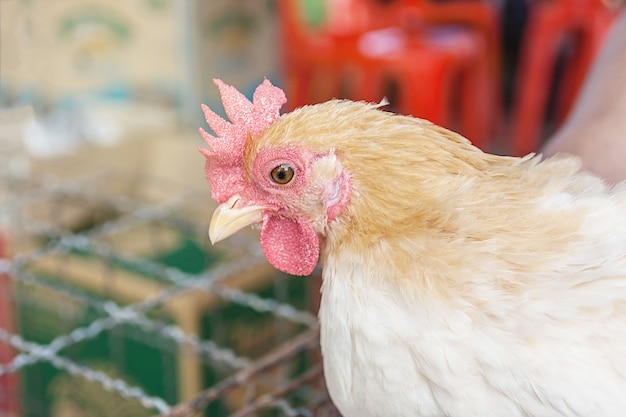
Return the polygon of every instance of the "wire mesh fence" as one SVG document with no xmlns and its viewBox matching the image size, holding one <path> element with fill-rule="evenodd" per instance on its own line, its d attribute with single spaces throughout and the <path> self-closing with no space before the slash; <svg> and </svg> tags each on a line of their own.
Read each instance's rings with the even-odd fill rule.
<svg viewBox="0 0 626 417">
<path fill-rule="evenodd" d="M 173 181 L 144 177 L 135 172 L 106 171 L 72 158 L 51 168 L 22 161 L 10 152 L 1 152 L 0 171 L 0 415 L 13 416 L 268 416 L 338 416 L 328 398 L 323 382 L 319 352 L 317 321 L 312 313 L 316 290 L 311 280 L 281 275 L 266 264 L 254 235 L 233 236 L 226 244 L 212 247 L 205 236 L 211 211 L 207 190 L 188 189 Z"/>
</svg>

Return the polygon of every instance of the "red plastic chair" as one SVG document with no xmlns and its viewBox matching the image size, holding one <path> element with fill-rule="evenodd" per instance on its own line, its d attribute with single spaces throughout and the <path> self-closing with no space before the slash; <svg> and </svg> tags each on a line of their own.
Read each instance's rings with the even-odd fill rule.
<svg viewBox="0 0 626 417">
<path fill-rule="evenodd" d="M 15 373 L 6 373 L 0 377 L 0 415 L 5 416 L 16 416 L 21 415 L 20 398 L 20 377 Z M 16 308 L 12 295 L 12 286 L 10 277 L 0 271 L 0 328 L 11 333 L 17 333 L 15 320 Z M 16 354 L 15 349 L 5 342 L 0 342 L 0 364 L 8 364 L 13 360 Z M 0 260 L 8 258 L 8 243 L 5 235 L 0 231 Z"/>
<path fill-rule="evenodd" d="M 406 10 L 416 10 L 427 25 L 460 25 L 465 28 L 471 29 L 481 34 L 486 43 L 486 56 L 489 81 L 479 93 L 487 95 L 489 104 L 490 126 L 494 134 L 501 132 L 503 119 L 502 84 L 501 30 L 500 14 L 499 8 L 495 6 L 495 2 L 487 0 L 389 0 L 397 6 L 396 12 L 401 18 L 407 16 Z M 381 7 L 390 1 L 368 0 L 376 6 L 369 7 L 375 16 L 382 16 Z"/>
<path fill-rule="evenodd" d="M 300 7 L 300 2 L 291 0 L 280 0 L 278 3 L 282 44 L 282 53 L 284 73 L 284 88 L 289 98 L 287 103 L 289 110 L 317 101 L 314 96 L 314 91 L 311 87 L 314 75 L 320 72 L 334 73 L 339 64 L 336 58 L 336 50 L 332 36 L 328 34 L 326 28 L 312 28 L 304 22 L 303 12 Z"/>
<path fill-rule="evenodd" d="M 392 28 L 371 32 L 361 37 L 359 44 L 361 50 L 353 56 L 346 56 L 346 66 L 353 68 L 350 79 L 351 89 L 357 99 L 375 102 L 389 94 L 389 86 L 395 84 L 396 88 L 390 100 L 392 109 L 400 113 L 417 116 L 462 132 L 478 146 L 485 149 L 488 145 L 490 122 L 490 105 L 487 94 L 482 93 L 488 90 L 489 81 L 484 39 L 475 33 L 455 27 L 424 28 L 419 35 L 407 36 L 401 28 Z"/>
<path fill-rule="evenodd" d="M 605 35 L 616 13 L 608 8 L 603 0 L 539 0 L 530 4 L 529 18 L 522 45 L 519 72 L 517 78 L 514 108 L 514 125 L 512 151 L 513 155 L 525 155 L 539 148 L 551 90 L 554 73 L 558 58 L 567 44 L 573 45 L 572 53 L 564 63 L 562 79 L 557 82 L 559 87 L 555 111 L 556 123 L 560 125 L 571 108 L 579 89 L 592 62 L 602 44 Z"/>
<path fill-rule="evenodd" d="M 497 17 L 495 11 L 479 1 L 453 1 L 441 4 L 414 0 L 397 0 L 385 5 L 375 1 L 341 0 L 336 19 L 330 15 L 326 26 L 318 32 L 309 31 L 301 22 L 296 1 L 280 0 L 279 5 L 283 34 L 285 87 L 291 106 L 296 107 L 337 97 L 377 102 L 390 93 L 388 87 L 393 84 L 398 97 L 390 97 L 394 110 L 424 118 L 451 128 L 457 128 L 482 148 L 487 148 L 490 135 L 499 107 L 499 43 Z M 459 124 L 454 120 L 457 113 L 461 116 Z M 346 12 L 352 6 L 353 12 Z"/>
</svg>

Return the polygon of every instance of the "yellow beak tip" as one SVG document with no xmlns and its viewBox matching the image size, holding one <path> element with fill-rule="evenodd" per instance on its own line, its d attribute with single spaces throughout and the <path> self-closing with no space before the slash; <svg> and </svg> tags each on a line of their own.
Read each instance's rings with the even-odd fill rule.
<svg viewBox="0 0 626 417">
<path fill-rule="evenodd" d="M 212 244 L 216 243 L 227 238 L 243 228 L 247 226 L 261 221 L 263 212 L 267 208 L 262 206 L 254 206 L 235 207 L 235 202 L 239 201 L 238 196 L 235 200 L 234 196 L 227 202 L 219 205 L 216 209 L 211 220 L 208 232 L 209 238 Z"/>
</svg>

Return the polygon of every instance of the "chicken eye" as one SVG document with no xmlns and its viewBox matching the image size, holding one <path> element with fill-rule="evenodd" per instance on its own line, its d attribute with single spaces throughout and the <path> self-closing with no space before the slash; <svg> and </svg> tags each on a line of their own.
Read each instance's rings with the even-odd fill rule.
<svg viewBox="0 0 626 417">
<path fill-rule="evenodd" d="M 271 171 L 270 176 L 273 182 L 283 185 L 289 183 L 293 179 L 294 175 L 294 170 L 292 166 L 283 164 L 276 167 Z"/>
</svg>

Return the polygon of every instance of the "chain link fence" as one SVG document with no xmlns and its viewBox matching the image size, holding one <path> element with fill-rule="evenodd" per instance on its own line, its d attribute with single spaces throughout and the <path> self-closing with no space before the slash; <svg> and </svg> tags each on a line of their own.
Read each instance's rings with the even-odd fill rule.
<svg viewBox="0 0 626 417">
<path fill-rule="evenodd" d="M 280 274 L 266 264 L 255 235 L 240 234 L 213 248 L 206 235 L 211 209 L 208 188 L 194 189 L 173 181 L 139 175 L 136 170 L 107 171 L 78 159 L 34 163 L 14 153 L 3 150 L 0 163 L 0 416 L 237 416 L 337 416 L 323 385 L 315 307 L 317 278 L 304 279 Z"/>
</svg>

